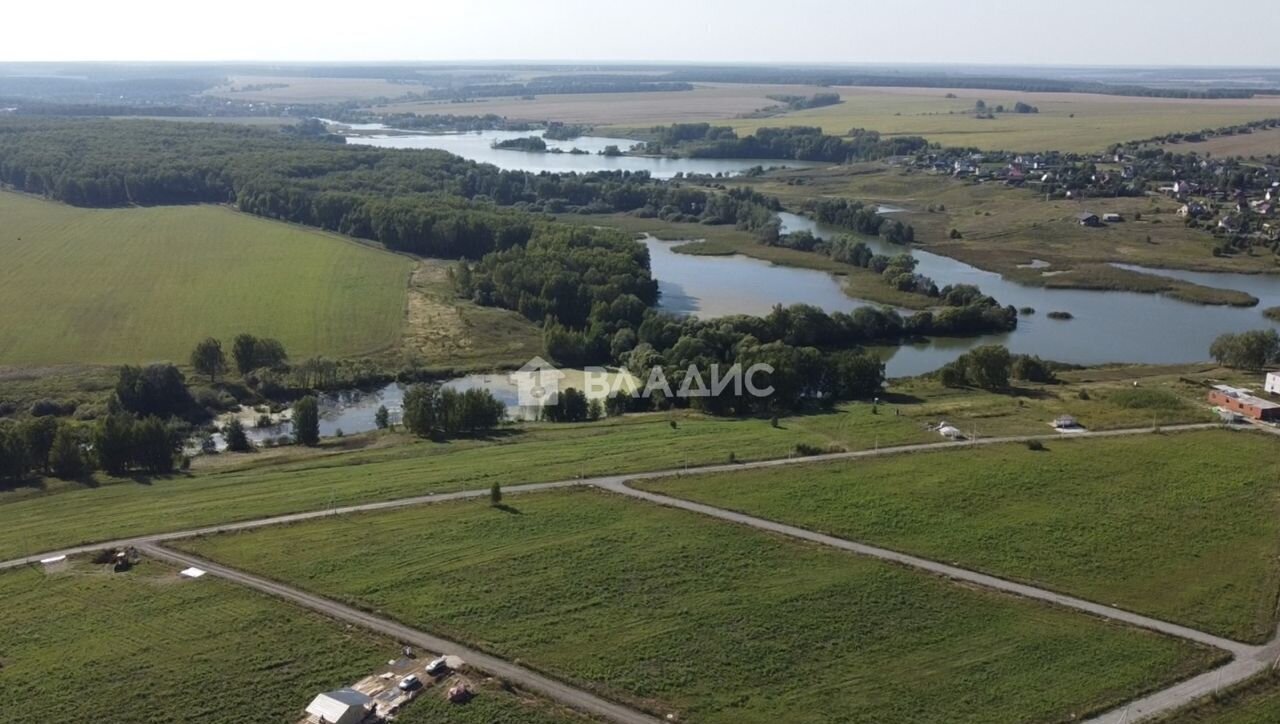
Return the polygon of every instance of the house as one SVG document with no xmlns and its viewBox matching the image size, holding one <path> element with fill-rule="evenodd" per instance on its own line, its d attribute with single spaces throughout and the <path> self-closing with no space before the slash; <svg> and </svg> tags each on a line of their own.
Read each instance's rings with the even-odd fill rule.
<svg viewBox="0 0 1280 724">
<path fill-rule="evenodd" d="M 1250 390 L 1223 385 L 1215 385 L 1208 394 L 1209 403 L 1215 405 L 1223 410 L 1236 413 L 1250 419 L 1262 421 L 1280 421 L 1280 404 L 1257 397 Z"/>
<path fill-rule="evenodd" d="M 1077 215 L 1077 221 L 1081 226 L 1092 227 L 1100 226 L 1100 220 L 1097 214 L 1089 212 L 1084 212 Z"/>
<path fill-rule="evenodd" d="M 373 702 L 369 696 L 350 688 L 345 688 L 317 695 L 306 709 L 307 721 L 317 724 L 359 724 L 369 717 L 372 710 Z"/>
<path fill-rule="evenodd" d="M 1177 212 L 1178 216 L 1185 218 L 1194 218 L 1204 214 L 1206 210 L 1204 206 L 1198 203 L 1193 202 L 1186 204 L 1179 208 Z"/>
<path fill-rule="evenodd" d="M 1265 391 L 1269 394 L 1280 395 L 1280 373 L 1272 372 L 1267 374 L 1265 382 Z"/>
<path fill-rule="evenodd" d="M 1218 223 L 1218 228 L 1228 231 L 1233 231 L 1239 226 L 1239 222 L 1237 218 L 1230 216 L 1224 216 Z"/>
<path fill-rule="evenodd" d="M 1103 216 L 1103 220 L 1107 223 L 1119 223 L 1124 221 L 1122 215 L 1118 213 L 1108 213 Z"/>
</svg>

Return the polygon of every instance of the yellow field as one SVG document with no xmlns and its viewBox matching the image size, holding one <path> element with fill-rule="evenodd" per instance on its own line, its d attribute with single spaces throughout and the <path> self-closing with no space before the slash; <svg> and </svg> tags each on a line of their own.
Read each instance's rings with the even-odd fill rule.
<svg viewBox="0 0 1280 724">
<path fill-rule="evenodd" d="M 377 107 L 380 112 L 409 112 L 421 114 L 497 114 L 511 119 L 645 127 L 670 123 L 734 118 L 777 103 L 766 96 L 776 94 L 810 95 L 819 90 L 813 86 L 735 84 L 697 84 L 693 91 L 577 94 L 543 95 L 531 100 L 497 98 L 465 103 L 436 102 L 391 104 Z"/>
<path fill-rule="evenodd" d="M 1196 143 L 1165 144 L 1164 148 L 1175 153 L 1185 153 L 1194 152 L 1202 155 L 1209 154 L 1215 157 L 1241 156 L 1246 157 L 1274 155 L 1280 154 L 1280 129 L 1272 129 L 1264 131 L 1256 131 L 1252 133 L 1230 136 L 1222 136 Z"/>
<path fill-rule="evenodd" d="M 279 338 L 294 359 L 319 354 L 339 356 L 369 353 L 396 345 L 403 329 L 410 260 L 332 235 L 244 215 L 227 208 L 207 205 L 126 209 L 83 209 L 0 191 L 0 355 L 0 365 L 105 364 L 167 360 L 184 362 L 195 342 L 212 335 L 228 341 L 240 331 Z"/>
<path fill-rule="evenodd" d="M 338 78 L 248 75 L 231 77 L 228 84 L 209 89 L 205 94 L 245 102 L 299 103 L 339 103 L 350 100 L 359 101 L 399 97 L 411 92 L 421 92 L 425 89 L 420 85 L 401 84 L 375 78 Z M 248 87 L 282 85 L 244 91 Z"/>
<path fill-rule="evenodd" d="M 889 134 L 919 135 L 948 146 L 975 147 L 987 150 L 1058 150 L 1083 152 L 1105 150 L 1109 144 L 1181 131 L 1194 131 L 1280 116 L 1280 98 L 1271 97 L 1246 100 L 1190 100 L 1128 97 L 1087 94 L 1033 93 L 1006 91 L 905 88 L 837 88 L 845 102 L 839 105 L 801 111 L 764 119 L 740 119 L 729 123 L 740 131 L 751 132 L 763 126 L 816 125 L 833 134 L 844 134 L 854 128 L 865 128 Z M 1039 114 L 1000 114 L 993 120 L 978 120 L 971 111 L 979 98 L 991 106 L 1002 104 L 1009 108 L 1019 100 L 1040 108 Z"/>
</svg>

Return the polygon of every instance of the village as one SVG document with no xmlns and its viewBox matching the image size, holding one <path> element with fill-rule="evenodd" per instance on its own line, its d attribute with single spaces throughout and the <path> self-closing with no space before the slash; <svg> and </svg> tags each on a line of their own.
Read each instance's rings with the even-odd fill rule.
<svg viewBox="0 0 1280 724">
<path fill-rule="evenodd" d="M 1047 200 L 1080 200 L 1082 208 L 1074 220 L 1082 226 L 1095 228 L 1126 221 L 1120 213 L 1097 214 L 1087 208 L 1087 200 L 1123 197 L 1163 197 L 1177 202 L 1177 215 L 1187 227 L 1202 229 L 1219 240 L 1213 252 L 1216 256 L 1257 244 L 1273 247 L 1280 241 L 1280 156 L 1246 160 L 1230 157 L 1217 158 L 1168 144 L 1184 139 L 1151 139 L 1116 146 L 1106 154 L 983 152 L 967 149 L 933 149 L 915 156 L 886 159 L 889 165 L 978 184 L 991 183 L 1032 190 Z M 1235 126 L 1193 134 L 1197 139 L 1250 133 L 1280 126 L 1280 118 L 1241 126 Z"/>
</svg>

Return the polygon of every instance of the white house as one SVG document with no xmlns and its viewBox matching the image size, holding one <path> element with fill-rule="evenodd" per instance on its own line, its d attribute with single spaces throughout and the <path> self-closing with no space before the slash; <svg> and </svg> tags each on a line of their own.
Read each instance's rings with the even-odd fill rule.
<svg viewBox="0 0 1280 724">
<path fill-rule="evenodd" d="M 370 713 L 372 705 L 372 698 L 349 687 L 317 695 L 307 708 L 308 720 L 320 724 L 358 724 L 366 719 Z"/>
<path fill-rule="evenodd" d="M 1280 373 L 1275 372 L 1267 373 L 1265 384 L 1265 389 L 1266 393 L 1280 395 Z"/>
</svg>

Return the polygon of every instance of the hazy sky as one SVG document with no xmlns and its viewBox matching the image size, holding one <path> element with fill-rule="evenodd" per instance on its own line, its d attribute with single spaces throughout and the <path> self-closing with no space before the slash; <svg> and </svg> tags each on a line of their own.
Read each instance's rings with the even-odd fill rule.
<svg viewBox="0 0 1280 724">
<path fill-rule="evenodd" d="M 374 0 L 367 2 L 241 0 L 195 3 L 184 0 L 11 0 L 5 4 L 0 60 L 445 60 L 506 59 L 990 63 L 1108 65 L 1280 65 L 1280 2 L 1217 3 L 1198 0 L 635 0 Z"/>
</svg>

